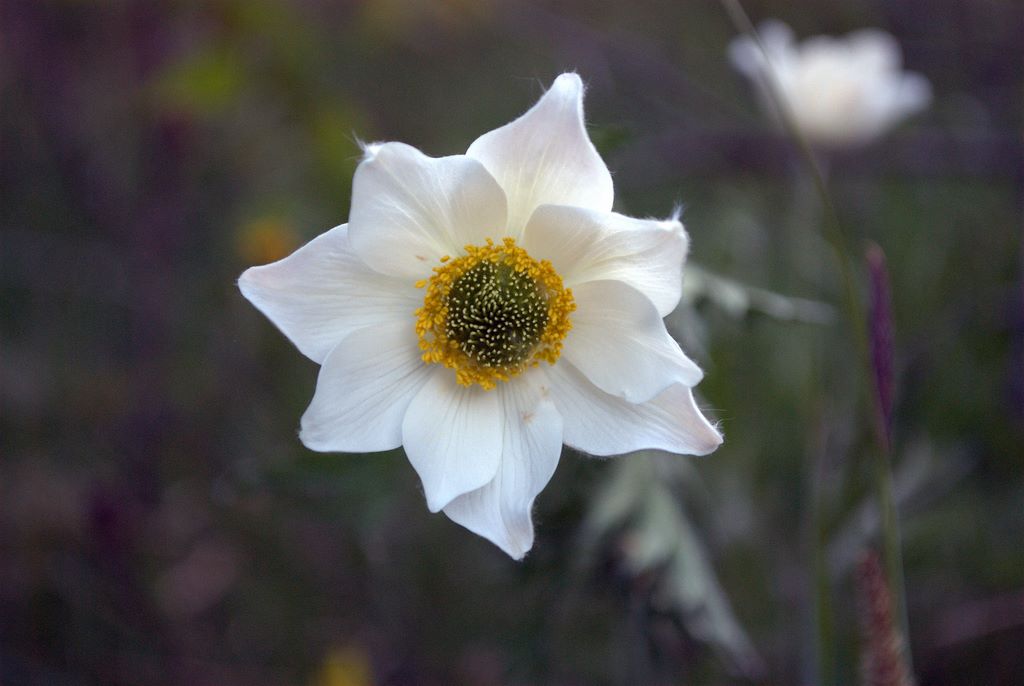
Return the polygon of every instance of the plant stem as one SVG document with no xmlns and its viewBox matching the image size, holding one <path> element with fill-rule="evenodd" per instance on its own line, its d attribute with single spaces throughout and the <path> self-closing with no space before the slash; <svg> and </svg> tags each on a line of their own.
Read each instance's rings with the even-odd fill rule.
<svg viewBox="0 0 1024 686">
<path fill-rule="evenodd" d="M 811 546 L 813 581 L 813 605 L 815 636 L 814 654 L 816 659 L 813 683 L 825 686 L 836 683 L 836 665 L 834 619 L 831 597 L 831 588 L 828 572 L 826 554 L 828 531 L 825 514 L 824 490 L 823 486 L 825 465 L 824 440 L 813 453 L 809 488 L 811 492 Z"/>
<path fill-rule="evenodd" d="M 769 82 L 767 90 L 788 133 L 796 143 L 803 159 L 809 169 L 825 213 L 823 236 L 831 247 L 838 264 L 845 308 L 862 367 L 867 379 L 875 377 L 869 353 L 869 342 L 866 324 L 865 308 L 858 294 L 848 242 L 821 168 L 811 146 L 797 125 L 789 102 L 782 96 L 779 84 L 770 62 L 770 57 L 756 29 L 738 0 L 719 0 L 738 30 L 747 35 L 759 46 L 769 67 L 765 73 Z M 882 438 L 875 431 L 877 444 L 877 493 L 886 569 L 889 583 L 899 615 L 906 646 L 906 658 L 909 666 L 911 659 L 904 590 L 901 548 L 898 517 L 893 494 L 890 454 Z M 816 609 L 826 601 L 819 595 L 829 587 L 826 570 L 817 561 L 822 552 L 815 549 Z M 825 661 L 827 657 L 819 646 L 818 661 Z M 825 541 L 816 536 L 815 543 L 819 548 L 824 547 Z M 864 397 L 866 389 L 862 385 L 860 396 Z M 826 637 L 818 634 L 819 643 Z"/>
<path fill-rule="evenodd" d="M 892 474 L 890 457 L 886 450 L 880 449 L 876 451 L 876 486 L 879 505 L 880 526 L 885 567 L 896 618 L 904 640 L 904 653 L 908 673 L 913 674 L 913 663 L 909 635 L 909 626 L 908 613 L 906 604 L 902 557 L 902 547 Z"/>
</svg>

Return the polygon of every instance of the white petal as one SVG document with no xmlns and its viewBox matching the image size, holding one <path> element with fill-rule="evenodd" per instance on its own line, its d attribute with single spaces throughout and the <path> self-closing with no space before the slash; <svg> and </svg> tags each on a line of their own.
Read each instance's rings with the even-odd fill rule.
<svg viewBox="0 0 1024 686">
<path fill-rule="evenodd" d="M 243 294 L 291 340 L 302 353 L 321 364 L 333 347 L 349 333 L 360 328 L 405 319 L 412 326 L 414 322 L 413 311 L 422 303 L 422 293 L 411 283 L 391 278 L 370 269 L 352 253 L 346 224 L 322 234 L 287 257 L 272 264 L 250 268 L 239 278 L 239 286 Z"/>
<path fill-rule="evenodd" d="M 443 511 L 454 521 L 494 543 L 514 559 L 520 559 L 532 547 L 534 535 L 531 512 L 535 498 L 551 479 L 560 457 L 562 444 L 562 419 L 544 390 L 545 376 L 541 373 L 532 372 L 501 385 L 497 391 L 500 395 L 504 418 L 502 453 L 500 466 L 493 480 L 483 487 L 457 497 Z"/>
<path fill-rule="evenodd" d="M 313 400 L 301 419 L 300 439 L 310 449 L 319 451 L 370 452 L 396 448 L 402 444 L 402 422 L 409 404 L 428 379 L 433 370 L 422 361 L 416 333 L 411 322 L 359 329 L 344 338 L 327 357 L 320 372 Z"/>
<path fill-rule="evenodd" d="M 562 356 L 583 372 L 592 383 L 606 392 L 633 402 L 646 402 L 673 384 L 696 385 L 702 377 L 702 372 L 682 351 L 666 330 L 664 323 L 652 303 L 638 291 L 619 281 L 594 281 L 581 284 L 573 290 L 577 306 L 572 318 L 573 327 L 566 338 Z"/>
<path fill-rule="evenodd" d="M 794 34 L 788 25 L 778 20 L 767 20 L 758 27 L 759 43 L 747 34 L 734 40 L 730 46 L 730 56 L 735 66 L 749 77 L 763 79 L 770 69 L 777 78 L 784 79 L 787 72 L 791 71 L 799 56 Z"/>
<path fill-rule="evenodd" d="M 516 120 L 477 139 L 466 153 L 483 163 L 506 192 L 509 205 L 508 235 L 518 238 L 534 209 L 543 204 L 573 205 L 604 211 L 610 210 L 613 202 L 613 187 L 610 173 L 588 137 L 584 124 L 582 99 L 584 87 L 577 74 L 563 74 L 530 110 Z"/>
<path fill-rule="evenodd" d="M 850 33 L 846 38 L 846 44 L 850 58 L 856 61 L 857 69 L 881 74 L 885 72 L 899 70 L 902 63 L 901 50 L 895 38 L 889 33 L 876 29 L 863 29 Z"/>
<path fill-rule="evenodd" d="M 353 249 L 371 268 L 386 274 L 416 280 L 430 274 L 443 255 L 454 255 L 467 243 L 482 244 L 488 236 L 497 240 L 504 236 L 506 220 L 506 200 L 502 190 L 480 162 L 465 156 L 431 158 L 410 146 L 399 143 L 385 143 L 367 147 L 367 156 L 355 172 L 349 225 Z"/>
<path fill-rule="evenodd" d="M 758 29 L 758 33 L 765 50 L 773 61 L 778 57 L 789 55 L 795 48 L 795 36 L 791 28 L 781 20 L 771 19 L 761 23 Z"/>
<path fill-rule="evenodd" d="M 438 512 L 458 496 L 481 487 L 493 479 L 498 469 L 502 443 L 502 419 L 498 393 L 486 391 L 477 386 L 466 387 L 457 385 L 454 371 L 434 364 L 430 377 L 409 406 L 402 425 L 403 441 L 408 458 L 421 478 L 430 512 Z"/>
<path fill-rule="evenodd" d="M 544 369 L 551 382 L 550 394 L 564 422 L 563 439 L 566 444 L 585 452 L 600 456 L 617 455 L 644 449 L 658 449 L 680 454 L 705 455 L 716 449 L 722 442 L 722 437 L 697 408 L 690 389 L 682 385 L 673 385 L 647 403 L 635 404 L 606 394 L 592 384 L 577 370 L 568 364 L 558 363 L 553 367 Z"/>
<path fill-rule="evenodd" d="M 728 46 L 728 57 L 734 68 L 749 78 L 759 77 L 763 69 L 764 59 L 759 47 L 751 38 L 744 34 L 733 39 Z"/>
<path fill-rule="evenodd" d="M 574 287 L 585 282 L 597 280 L 618 280 L 628 284 L 648 297 L 663 317 L 674 310 L 681 296 L 683 264 L 688 250 L 688 237 L 681 223 L 676 218 L 664 221 L 636 219 L 617 214 L 563 206 L 546 205 L 537 209 L 530 219 L 523 237 L 524 248 L 537 259 L 549 259 L 567 286 Z"/>
<path fill-rule="evenodd" d="M 896 113 L 894 118 L 898 119 L 915 114 L 924 109 L 932 102 L 932 90 L 930 82 L 922 75 L 912 72 L 905 72 L 896 77 L 897 81 L 894 109 Z"/>
</svg>

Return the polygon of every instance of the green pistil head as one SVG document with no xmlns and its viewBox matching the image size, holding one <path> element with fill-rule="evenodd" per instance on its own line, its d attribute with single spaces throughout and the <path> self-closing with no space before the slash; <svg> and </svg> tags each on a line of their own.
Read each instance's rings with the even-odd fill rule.
<svg viewBox="0 0 1024 686">
<path fill-rule="evenodd" d="M 545 290 L 529 275 L 504 262 L 485 260 L 467 270 L 453 282 L 448 297 L 447 336 L 458 343 L 463 353 L 485 367 L 505 367 L 526 362 L 537 345 L 548 322 L 548 305 Z"/>
</svg>

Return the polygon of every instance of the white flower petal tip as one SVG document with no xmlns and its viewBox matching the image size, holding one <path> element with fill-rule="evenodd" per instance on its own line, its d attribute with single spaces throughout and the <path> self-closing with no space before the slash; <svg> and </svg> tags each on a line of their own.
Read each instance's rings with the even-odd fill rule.
<svg viewBox="0 0 1024 686">
<path fill-rule="evenodd" d="M 483 163 L 505 192 L 508 199 L 508 235 L 518 238 L 534 209 L 544 204 L 568 205 L 604 211 L 611 210 L 614 192 L 611 174 L 590 140 L 585 127 L 583 105 L 584 86 L 578 74 L 568 73 L 557 77 L 551 87 L 530 110 L 511 123 L 485 134 L 472 143 L 466 154 Z"/>
<path fill-rule="evenodd" d="M 696 456 L 706 456 L 716 451 L 724 442 L 724 437 L 717 424 L 713 424 L 707 420 L 701 412 L 697 411 L 703 421 L 694 439 L 694 443 L 689 454 Z"/>
<path fill-rule="evenodd" d="M 583 374 L 571 365 L 559 365 L 546 371 L 551 381 L 551 396 L 564 421 L 564 443 L 582 452 L 597 456 L 616 456 L 646 449 L 660 450 L 677 454 L 704 455 L 711 453 L 724 442 L 722 435 L 707 419 L 697 406 L 691 389 L 682 385 L 671 386 L 650 401 L 643 403 L 631 403 L 619 397 L 603 393 Z"/>
<path fill-rule="evenodd" d="M 400 142 L 388 141 L 375 141 L 377 142 L 361 143 L 362 157 L 359 164 L 373 163 L 378 160 L 382 153 L 385 155 L 392 155 L 400 158 L 406 155 L 418 158 L 419 156 L 428 157 L 412 146 Z"/>
<path fill-rule="evenodd" d="M 356 141 L 362 152 L 362 162 L 368 162 L 376 158 L 377 154 L 386 143 L 380 142 L 370 142 Z"/>
<path fill-rule="evenodd" d="M 389 278 L 370 269 L 354 255 L 350 245 L 347 225 L 341 225 L 320 235 L 288 256 L 273 263 L 246 269 L 237 282 L 244 297 L 273 322 L 302 353 L 317 363 L 323 363 L 329 353 L 345 336 L 357 329 L 392 321 L 414 309 L 421 294 L 410 284 Z"/>
<path fill-rule="evenodd" d="M 571 100 L 577 103 L 578 109 L 582 117 L 582 103 L 586 88 L 580 76 L 575 72 L 567 72 L 560 75 L 553 81 L 548 93 L 555 92 L 558 96 L 567 100 Z"/>
<path fill-rule="evenodd" d="M 858 30 L 843 38 L 816 36 L 797 44 L 790 28 L 778 21 L 768 21 L 759 28 L 760 45 L 748 36 L 737 37 L 729 46 L 728 55 L 735 68 L 753 81 L 763 105 L 771 117 L 778 117 L 778 100 L 782 100 L 785 113 L 810 141 L 823 146 L 839 147 L 867 143 L 876 139 L 908 117 L 923 110 L 931 102 L 931 86 L 923 76 L 903 70 L 900 47 L 891 35 L 876 29 Z"/>
<path fill-rule="evenodd" d="M 922 75 L 912 72 L 905 72 L 903 80 L 898 93 L 898 97 L 905 116 L 910 116 L 925 110 L 933 101 L 933 92 L 930 82 Z"/>
<path fill-rule="evenodd" d="M 683 263 L 689 254 L 690 244 L 690 239 L 684 225 L 680 219 L 681 213 L 681 209 L 677 209 L 666 219 L 661 220 L 655 219 L 648 220 L 672 237 L 676 249 L 681 255 L 680 262 Z"/>
<path fill-rule="evenodd" d="M 559 76 L 526 114 L 474 141 L 465 155 L 433 158 L 402 142 L 359 143 L 364 153 L 355 173 L 349 223 L 327 231 L 279 262 L 246 270 L 237 281 L 241 292 L 309 358 L 321 365 L 312 401 L 302 417 L 299 439 L 313 451 L 377 452 L 402 446 L 421 483 L 427 507 L 486 539 L 514 559 L 522 559 L 534 545 L 533 504 L 554 475 L 564 444 L 593 455 L 620 455 L 647 448 L 701 456 L 720 446 L 723 437 L 696 406 L 692 390 L 703 374 L 667 332 L 663 318 L 679 304 L 689 240 L 678 209 L 667 219 L 636 219 L 613 212 L 613 179 L 587 134 L 583 113 L 584 81 L 571 72 Z M 906 103 L 923 99 L 921 85 L 908 79 Z"/>
<path fill-rule="evenodd" d="M 550 398 L 544 373 L 530 373 L 518 386 L 505 385 L 500 390 L 504 426 L 500 465 L 493 479 L 487 485 L 456 498 L 444 508 L 445 514 L 454 521 L 493 543 L 514 559 L 519 560 L 533 547 L 534 533 L 531 513 L 535 498 L 551 479 L 560 457 L 563 437 L 563 419 Z"/>
<path fill-rule="evenodd" d="M 450 373 L 438 368 L 414 397 L 405 414 L 401 430 L 407 456 L 421 478 L 429 511 L 438 512 L 459 496 L 484 486 L 493 479 L 500 466 L 502 450 L 502 408 L 497 394 L 485 391 L 477 386 L 467 387 L 458 385 Z"/>
<path fill-rule="evenodd" d="M 260 280 L 258 266 L 254 266 L 247 269 L 240 275 L 236 283 L 245 298 L 251 302 L 253 302 L 254 297 L 258 297 L 259 285 Z"/>
</svg>

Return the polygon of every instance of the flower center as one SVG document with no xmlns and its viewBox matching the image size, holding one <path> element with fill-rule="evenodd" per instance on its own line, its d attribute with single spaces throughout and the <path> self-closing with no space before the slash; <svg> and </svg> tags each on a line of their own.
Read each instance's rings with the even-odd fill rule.
<svg viewBox="0 0 1024 686">
<path fill-rule="evenodd" d="M 465 255 L 452 259 L 445 255 L 430 278 L 416 283 L 417 287 L 426 288 L 423 307 L 416 309 L 416 328 L 425 363 L 442 363 L 455 371 L 457 383 L 466 386 L 477 384 L 489 390 L 543 361 L 554 364 L 560 355 L 564 338 L 572 327 L 568 316 L 576 308 L 571 289 L 564 288 L 562 280 L 548 261 L 536 261 L 511 238 L 505 238 L 500 246 L 489 239 L 484 246 L 465 245 Z"/>
</svg>

